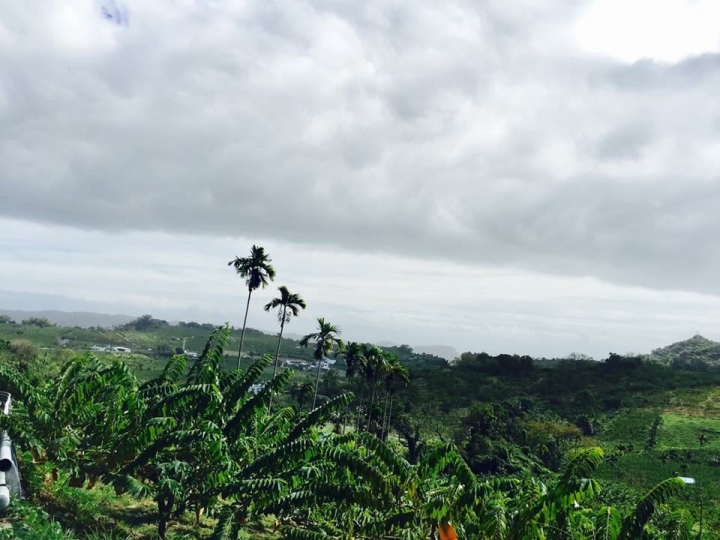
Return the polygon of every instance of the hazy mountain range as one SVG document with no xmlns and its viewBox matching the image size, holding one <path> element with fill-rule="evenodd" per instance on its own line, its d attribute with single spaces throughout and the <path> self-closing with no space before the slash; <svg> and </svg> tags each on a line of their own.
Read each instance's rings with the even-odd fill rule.
<svg viewBox="0 0 720 540">
<path fill-rule="evenodd" d="M 97 326 L 109 328 L 124 324 L 136 318 L 136 316 L 121 314 L 108 314 L 84 311 L 36 310 L 13 310 L 0 308 L 0 314 L 6 314 L 18 322 L 33 317 L 46 318 L 57 325 L 72 327 L 76 326 L 84 328 Z M 410 345 L 415 352 L 434 355 L 449 360 L 459 357 L 460 353 L 451 346 L 441 345 Z M 283 335 L 288 338 L 297 340 L 302 339 L 302 335 L 287 332 Z M 377 346 L 397 346 L 397 344 L 386 341 L 378 341 Z M 178 321 L 170 321 L 173 325 Z"/>
<path fill-rule="evenodd" d="M 34 310 L 30 311 L 20 310 L 9 310 L 0 308 L 0 314 L 8 315 L 18 322 L 33 317 L 46 318 L 52 322 L 60 326 L 79 327 L 85 328 L 97 326 L 108 328 L 124 324 L 136 318 L 130 315 L 116 314 L 106 314 L 90 312 L 69 312 L 54 310 Z"/>
</svg>

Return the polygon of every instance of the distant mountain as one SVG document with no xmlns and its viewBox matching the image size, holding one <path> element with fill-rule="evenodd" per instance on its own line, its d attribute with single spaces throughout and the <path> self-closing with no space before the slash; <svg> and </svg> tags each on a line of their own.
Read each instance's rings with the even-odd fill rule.
<svg viewBox="0 0 720 540">
<path fill-rule="evenodd" d="M 720 368 L 720 343 L 708 339 L 698 334 L 689 339 L 672 344 L 663 348 L 653 350 L 649 357 L 652 360 L 675 367 L 687 369 L 715 369 Z"/>
<path fill-rule="evenodd" d="M 111 328 L 115 326 L 125 324 L 136 318 L 132 316 L 119 314 L 117 315 L 87 312 L 69 312 L 53 310 L 23 311 L 25 310 L 8 310 L 0 308 L 0 314 L 8 315 L 19 323 L 23 320 L 31 317 L 46 318 L 52 322 L 60 326 L 73 327 L 77 326 L 84 328 L 97 326 L 107 328 Z"/>
</svg>

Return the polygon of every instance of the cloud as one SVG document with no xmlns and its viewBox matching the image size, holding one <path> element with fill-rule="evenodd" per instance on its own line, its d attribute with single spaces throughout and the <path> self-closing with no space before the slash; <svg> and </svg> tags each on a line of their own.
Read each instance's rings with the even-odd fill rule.
<svg viewBox="0 0 720 540">
<path fill-rule="evenodd" d="M 575 278 L 544 276 L 524 271 L 382 255 L 364 254 L 263 239 L 278 272 L 276 284 L 253 294 L 248 324 L 272 334 L 278 331 L 276 316 L 264 312 L 260 307 L 272 298 L 281 284 L 302 295 L 309 307 L 285 329 L 299 335 L 313 331 L 316 317 L 325 317 L 341 327 L 345 339 L 376 342 L 384 340 L 419 345 L 431 343 L 449 344 L 461 350 L 530 354 L 538 356 L 564 356 L 574 350 L 603 358 L 610 352 L 648 352 L 653 348 L 689 337 L 698 331 L 711 338 L 719 338 L 716 330 L 720 325 L 720 297 L 613 285 L 589 277 Z M 137 315 L 148 313 L 169 320 L 190 320 L 241 325 L 246 300 L 244 284 L 226 265 L 236 247 L 244 251 L 252 241 L 165 233 L 84 231 L 69 227 L 0 219 L 0 309 L 52 309 Z"/>
<path fill-rule="evenodd" d="M 366 253 L 388 253 L 425 260 L 451 260 L 470 265 L 507 267 L 553 275 L 587 276 L 618 283 L 720 294 L 714 270 L 719 264 L 717 207 L 720 202 L 720 113 L 717 108 L 720 55 L 713 52 L 671 63 L 649 59 L 628 64 L 581 49 L 575 30 L 588 2 L 483 2 L 381 1 L 328 3 L 247 1 L 127 2 L 128 26 L 109 24 L 91 0 L 75 0 L 56 5 L 30 0 L 0 9 L 0 216 L 105 231 L 144 231 L 258 238 Z"/>
</svg>

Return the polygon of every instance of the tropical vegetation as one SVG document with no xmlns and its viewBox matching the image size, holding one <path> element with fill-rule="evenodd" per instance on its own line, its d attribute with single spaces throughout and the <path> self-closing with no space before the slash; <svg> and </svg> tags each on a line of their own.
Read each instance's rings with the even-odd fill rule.
<svg viewBox="0 0 720 540">
<path fill-rule="evenodd" d="M 236 363 L 228 358 L 230 345 L 238 330 L 186 322 L 176 326 L 147 315 L 111 331 L 96 328 L 95 334 L 149 345 L 159 335 L 147 357 L 92 351 L 78 354 L 60 345 L 44 356 L 27 337 L 76 339 L 90 330 L 58 328 L 46 323 L 3 321 L 0 336 L 0 390 L 12 392 L 15 405 L 11 416 L 0 416 L 0 429 L 8 432 L 19 452 L 26 499 L 13 504 L 0 538 L 170 538 L 338 540 L 401 539 L 705 539 L 718 537 L 720 492 L 713 491 L 720 462 L 720 405 L 716 416 L 714 395 L 720 376 L 710 368 L 698 369 L 698 353 L 688 362 L 673 362 L 671 349 L 657 351 L 662 360 L 612 353 L 604 363 L 581 358 L 541 360 L 511 355 L 463 354 L 454 364 L 414 353 L 408 346 L 382 348 L 369 343 L 342 340 L 340 328 L 321 317 L 316 330 L 295 343 L 283 337 L 284 326 L 308 307 L 302 297 L 282 286 L 264 310 L 278 310 L 278 336 L 265 336 L 246 327 L 252 292 L 272 282 L 276 273 L 264 248 L 253 246 L 250 256 L 230 261 L 249 289 Z M 295 372 L 280 361 L 287 351 L 314 360 L 313 373 Z M 185 349 L 186 343 L 197 344 L 200 336 L 206 341 L 196 357 Z M 252 344 L 245 365 L 240 364 L 246 335 Z M 691 404 L 704 415 L 687 415 Z M 697 346 L 708 350 L 708 343 L 695 339 Z"/>
</svg>

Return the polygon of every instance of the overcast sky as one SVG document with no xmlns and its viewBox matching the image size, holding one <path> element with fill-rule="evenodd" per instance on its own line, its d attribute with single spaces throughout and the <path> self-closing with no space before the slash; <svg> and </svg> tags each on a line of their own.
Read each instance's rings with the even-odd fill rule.
<svg viewBox="0 0 720 540">
<path fill-rule="evenodd" d="M 460 350 L 562 355 L 578 350 L 601 358 L 609 352 L 646 351 L 695 333 L 720 340 L 720 4 L 715 0 L 496 0 L 478 1 L 374 0 L 282 1 L 260 0 L 68 0 L 61 2 L 26 0 L 0 4 L 0 308 L 87 309 L 241 324 L 244 290 L 225 263 L 257 242 L 265 245 L 276 263 L 278 281 L 307 298 L 309 309 L 289 329 L 299 334 L 311 330 L 314 317 L 325 316 L 342 327 L 348 339 L 451 345 Z M 274 331 L 275 319 L 260 310 L 273 291 L 258 294 L 248 324 Z"/>
</svg>

